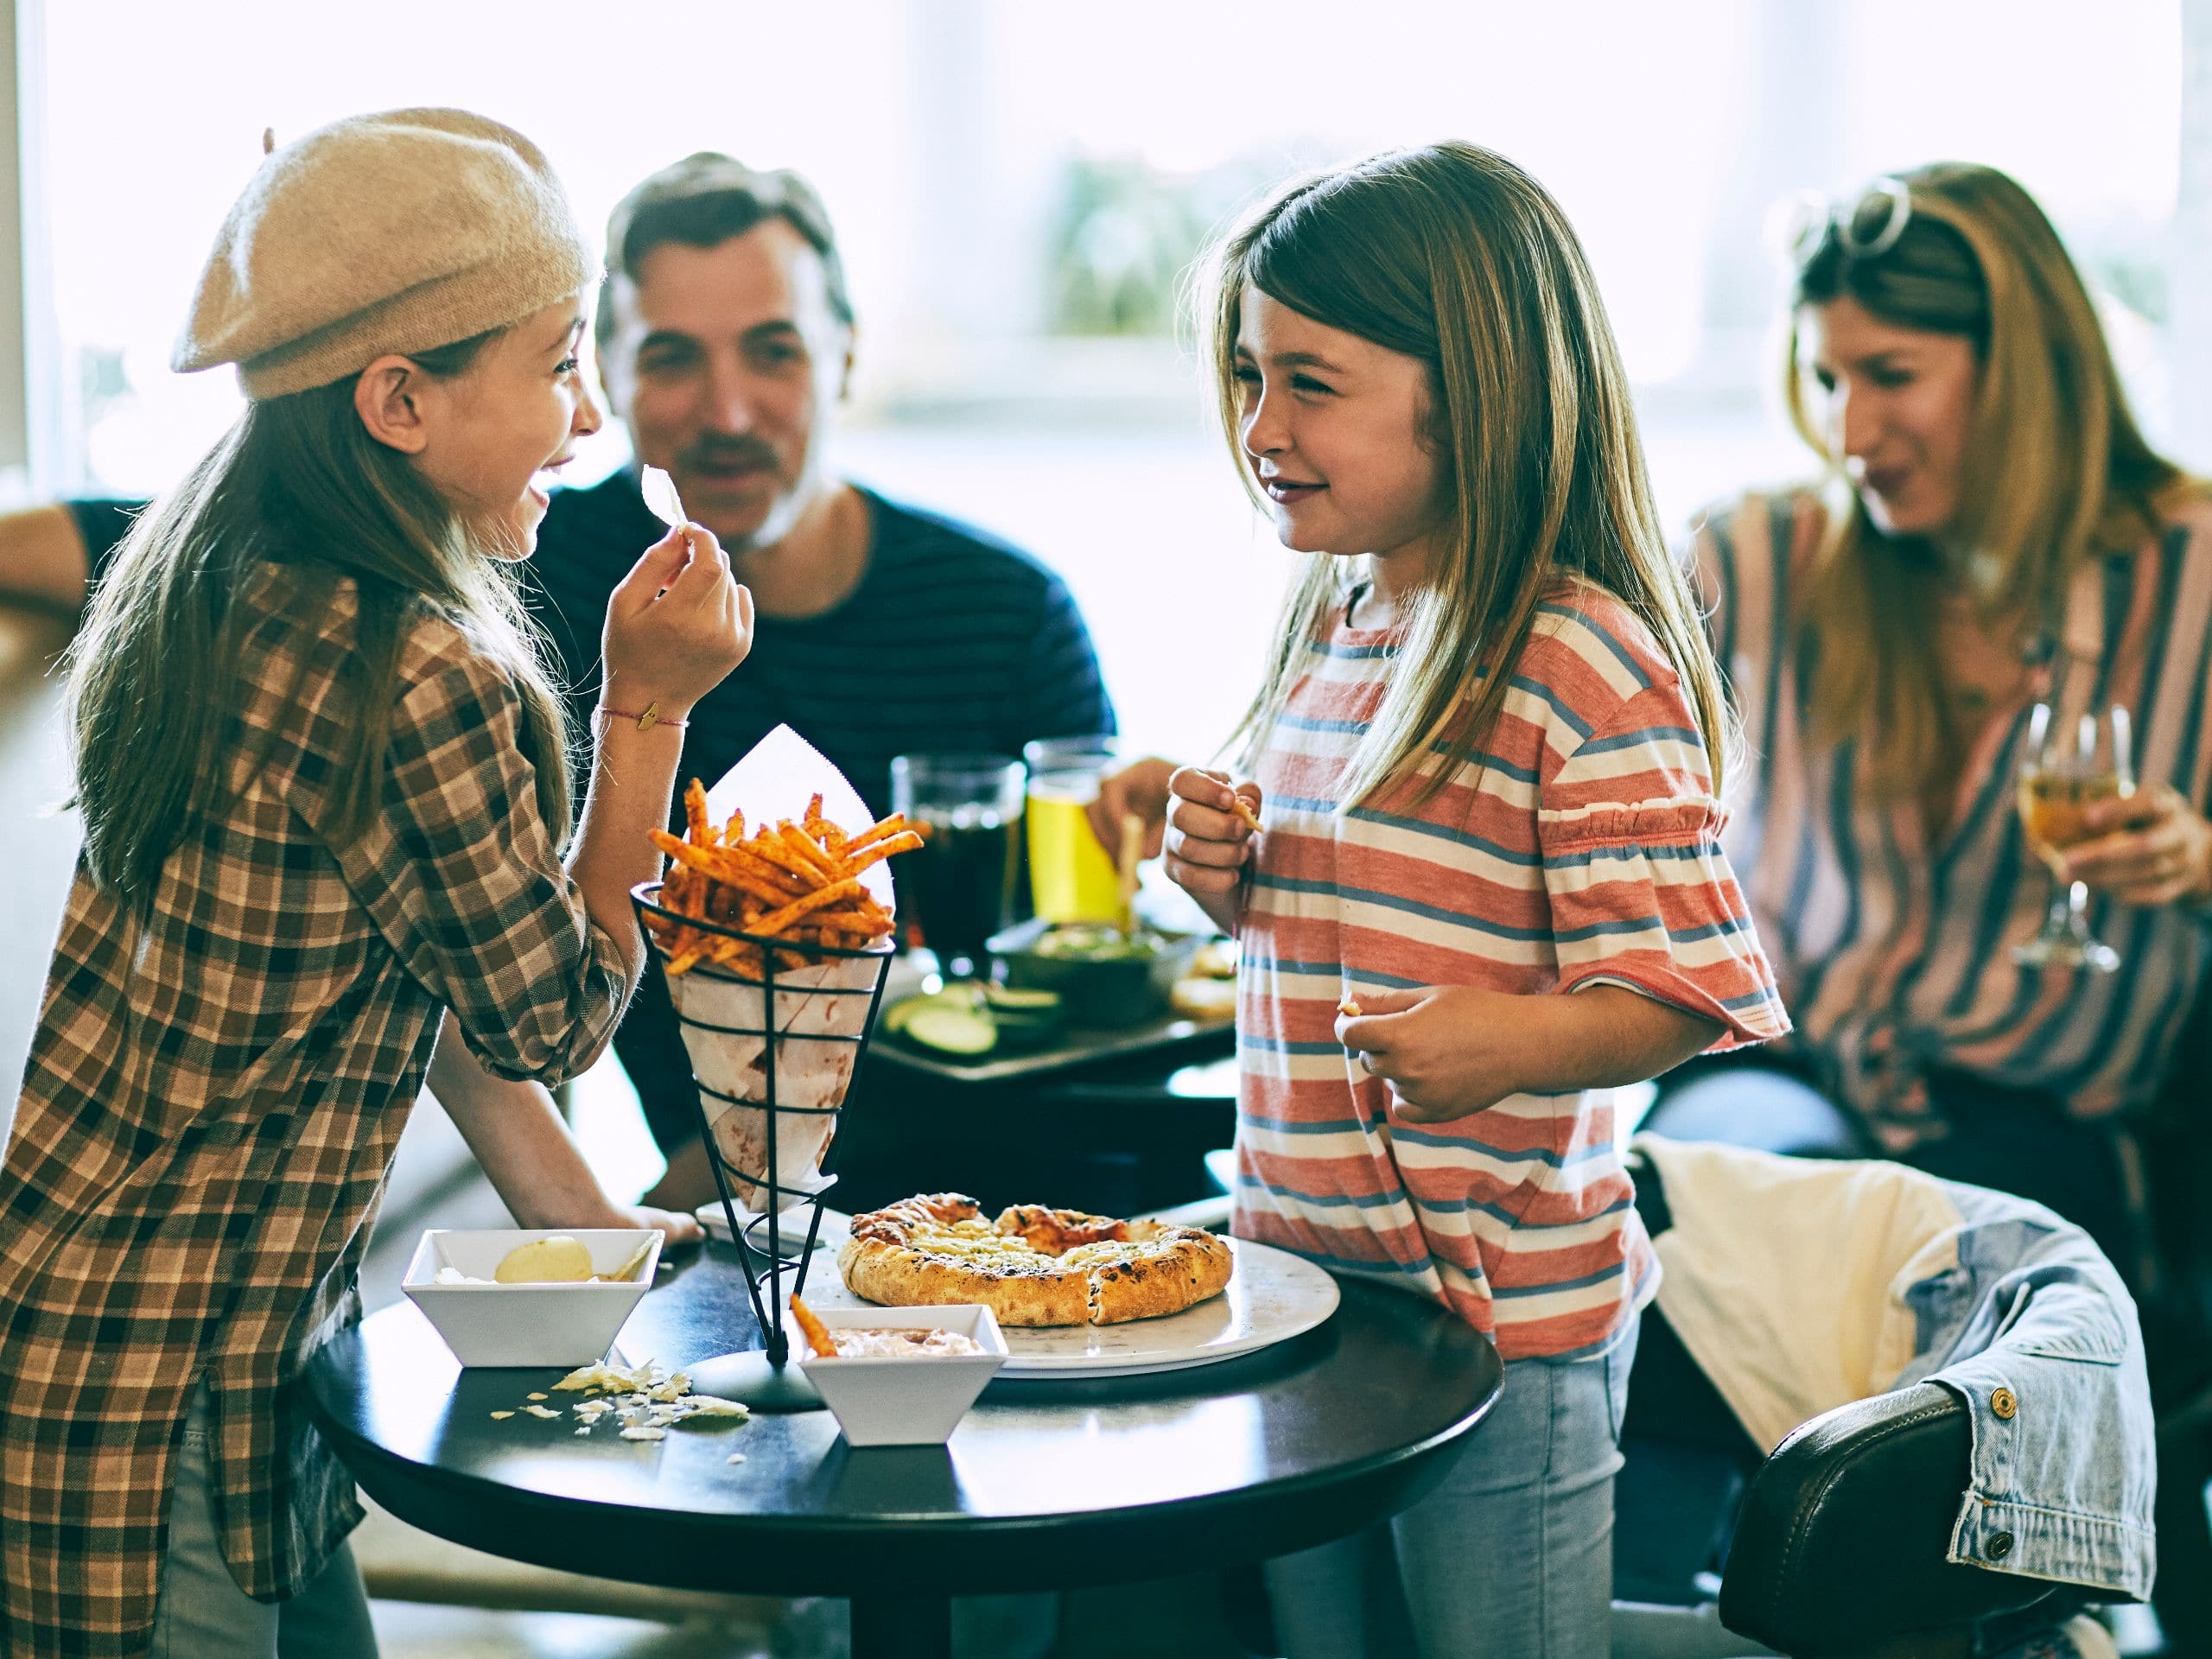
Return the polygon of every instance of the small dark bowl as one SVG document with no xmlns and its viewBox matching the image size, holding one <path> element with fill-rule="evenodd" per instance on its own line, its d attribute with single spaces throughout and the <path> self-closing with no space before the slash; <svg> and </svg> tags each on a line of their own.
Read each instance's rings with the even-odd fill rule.
<svg viewBox="0 0 2212 1659">
<path fill-rule="evenodd" d="M 1167 1007 L 1169 989 L 1201 943 L 1195 936 L 1141 935 L 1141 949 L 1109 957 L 1062 956 L 1039 951 L 1037 947 L 1055 925 L 1036 918 L 991 938 L 987 948 L 1003 967 L 1003 982 L 1012 988 L 1053 991 L 1062 995 L 1069 1024 L 1077 1027 L 1103 1028 L 1135 1025 L 1160 1015 Z"/>
</svg>

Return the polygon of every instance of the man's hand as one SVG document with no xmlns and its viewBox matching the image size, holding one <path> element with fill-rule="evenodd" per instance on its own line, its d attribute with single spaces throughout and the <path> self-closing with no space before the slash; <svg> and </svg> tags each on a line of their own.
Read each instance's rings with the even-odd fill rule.
<svg viewBox="0 0 2212 1659">
<path fill-rule="evenodd" d="M 1175 762 L 1147 755 L 1102 777 L 1098 795 L 1086 809 L 1089 823 L 1095 836 L 1109 854 L 1117 854 L 1124 815 L 1135 812 L 1145 823 L 1145 838 L 1141 856 L 1148 860 L 1161 855 L 1169 801 L 1168 780 L 1176 769 Z"/>
<path fill-rule="evenodd" d="M 1440 987 L 1412 991 L 1362 991 L 1357 995 L 1358 1016 L 1339 1014 L 1335 1033 L 1359 1065 L 1392 1090 L 1398 1117 L 1417 1123 L 1447 1122 L 1477 1113 L 1529 1086 L 1520 1075 L 1519 1062 L 1525 1052 L 1529 1006 L 1547 1000 L 1465 987 Z"/>
<path fill-rule="evenodd" d="M 2070 849 L 2063 857 L 2065 880 L 2080 880 L 2092 889 L 2128 905 L 2148 907 L 2212 896 L 2212 828 L 2171 785 L 2149 785 L 2129 797 L 2096 802 L 2084 810 L 2084 828 L 2095 837 Z"/>
</svg>

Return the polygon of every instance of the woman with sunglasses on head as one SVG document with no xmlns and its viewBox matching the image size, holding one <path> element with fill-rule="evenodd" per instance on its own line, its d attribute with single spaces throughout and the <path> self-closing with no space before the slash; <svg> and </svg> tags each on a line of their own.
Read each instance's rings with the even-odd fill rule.
<svg viewBox="0 0 2212 1659">
<path fill-rule="evenodd" d="M 2089 296 L 2051 225 L 2017 182 L 1986 166 L 1942 162 L 1884 181 L 1800 236 L 1784 369 L 1786 401 L 1798 430 L 1830 470 L 1825 486 L 1744 498 L 1704 515 L 1694 533 L 1694 563 L 1752 753 L 1734 793 L 1736 846 L 1799 1027 L 1796 1046 L 1808 1077 L 1856 1115 L 1872 1148 L 2044 1200 L 2090 1230 L 2127 1271 L 2124 1191 L 2099 1119 L 2157 1090 L 2202 976 L 2212 894 L 2212 829 L 2203 812 L 2212 774 L 2212 505 L 2202 486 L 2149 448 L 2133 419 Z M 2044 864 L 2024 836 L 2015 802 L 2034 734 L 2072 731 L 2115 706 L 2122 709 L 2134 790 L 2085 806 L 2083 836 Z M 2088 929 L 2114 947 L 2115 966 L 2032 960 L 2056 878 L 2087 888 Z"/>
<path fill-rule="evenodd" d="M 1798 1028 L 1789 1053 L 1707 1063 L 1663 1098 L 1649 1122 L 1675 1135 L 1774 1141 L 1777 1125 L 1834 1122 L 1839 1103 L 1861 1149 L 2041 1201 L 2085 1228 L 2139 1287 L 2143 1255 L 2139 1175 L 2116 1116 L 2159 1091 L 2202 988 L 2211 899 L 2212 506 L 2202 485 L 2149 447 L 2132 416 L 2090 297 L 2051 224 L 2018 183 L 1989 167 L 1942 162 L 1904 173 L 1815 219 L 1796 241 L 1783 389 L 1795 426 L 1827 468 L 1822 486 L 1744 497 L 1701 518 L 1691 548 L 1718 657 L 1730 678 L 1751 753 L 1732 791 L 1731 846 Z M 2031 844 L 2019 812 L 2024 782 L 2081 732 L 2098 740 L 2082 773 L 2133 778 L 2132 794 L 2086 782 L 2079 830 Z"/>
</svg>

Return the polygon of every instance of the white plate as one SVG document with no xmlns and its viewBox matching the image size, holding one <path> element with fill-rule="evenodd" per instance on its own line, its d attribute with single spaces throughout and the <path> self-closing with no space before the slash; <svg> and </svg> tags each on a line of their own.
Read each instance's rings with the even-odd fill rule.
<svg viewBox="0 0 2212 1659">
<path fill-rule="evenodd" d="M 1310 1331 L 1329 1319 L 1340 1300 L 1337 1282 L 1319 1267 L 1280 1249 L 1230 1238 L 1236 1268 L 1223 1294 L 1175 1315 L 1109 1325 L 1037 1328 L 1000 1326 L 1009 1355 L 1001 1376 L 1093 1378 L 1165 1371 L 1215 1363 L 1253 1352 Z M 804 1300 L 817 1308 L 865 1308 L 872 1306 L 846 1288 L 831 1256 L 823 1256 L 810 1273 Z"/>
</svg>

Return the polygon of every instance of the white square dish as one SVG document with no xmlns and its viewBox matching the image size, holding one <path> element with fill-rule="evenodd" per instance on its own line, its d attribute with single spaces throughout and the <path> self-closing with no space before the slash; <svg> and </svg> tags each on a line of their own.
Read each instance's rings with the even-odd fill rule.
<svg viewBox="0 0 2212 1659">
<path fill-rule="evenodd" d="M 1007 1347 L 991 1310 L 979 1304 L 928 1306 L 824 1309 L 818 1317 L 830 1329 L 944 1329 L 970 1337 L 984 1351 L 976 1355 L 860 1356 L 825 1358 L 810 1354 L 799 1363 L 835 1415 L 849 1445 L 860 1446 L 943 1445 L 1007 1357 Z M 794 1346 L 806 1351 L 804 1336 L 794 1332 Z"/>
<path fill-rule="evenodd" d="M 664 1236 L 658 1230 L 430 1230 L 424 1232 L 401 1286 L 465 1367 L 579 1366 L 602 1358 L 638 1301 L 652 1287 Z M 449 1268 L 469 1279 L 491 1281 L 504 1256 L 523 1243 L 564 1234 L 587 1249 L 595 1273 L 613 1273 L 651 1241 L 641 1267 L 628 1281 L 510 1284 L 436 1282 L 439 1271 Z"/>
</svg>

